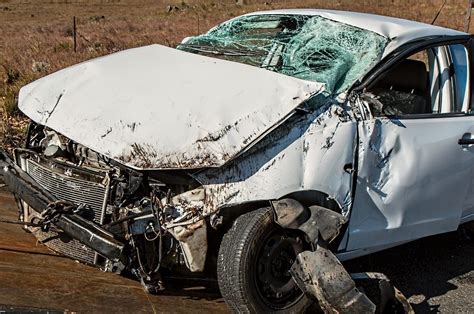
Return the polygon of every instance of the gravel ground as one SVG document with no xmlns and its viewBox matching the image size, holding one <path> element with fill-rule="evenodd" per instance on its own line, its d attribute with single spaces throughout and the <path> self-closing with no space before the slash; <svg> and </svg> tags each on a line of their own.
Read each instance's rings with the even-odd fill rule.
<svg viewBox="0 0 474 314">
<path fill-rule="evenodd" d="M 474 313 L 474 240 L 467 238 L 459 233 L 455 232 L 430 237 L 348 262 L 346 266 L 352 271 L 375 271 L 385 273 L 404 294 L 408 299 L 416 313 Z"/>
</svg>

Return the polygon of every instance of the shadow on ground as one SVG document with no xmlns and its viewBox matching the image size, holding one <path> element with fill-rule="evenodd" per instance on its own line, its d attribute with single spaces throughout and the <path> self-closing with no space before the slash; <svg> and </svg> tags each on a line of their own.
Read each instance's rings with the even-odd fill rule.
<svg viewBox="0 0 474 314">
<path fill-rule="evenodd" d="M 351 272 L 366 271 L 382 272 L 387 275 L 411 302 L 416 313 L 430 313 L 451 310 L 455 307 L 466 312 L 473 310 L 472 289 L 474 285 L 474 241 L 455 232 L 430 237 L 344 263 Z"/>
</svg>

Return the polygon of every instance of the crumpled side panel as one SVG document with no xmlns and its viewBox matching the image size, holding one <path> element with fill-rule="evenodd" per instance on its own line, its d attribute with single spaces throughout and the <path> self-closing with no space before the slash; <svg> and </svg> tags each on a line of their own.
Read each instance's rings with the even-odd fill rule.
<svg viewBox="0 0 474 314">
<path fill-rule="evenodd" d="M 248 64 L 302 79 L 325 83 L 328 91 L 332 93 L 341 92 L 347 89 L 358 79 L 368 72 L 379 60 L 388 41 L 387 38 L 373 32 L 342 23 L 333 21 L 319 16 L 293 15 L 285 15 L 252 15 L 239 17 L 221 25 L 202 35 L 191 38 L 177 48 L 187 51 Z"/>
<path fill-rule="evenodd" d="M 350 232 L 347 250 L 368 249 L 376 250 L 381 247 L 404 242 L 431 235 L 456 230 L 459 224 L 464 202 L 472 176 L 473 158 L 472 152 L 464 151 L 457 142 L 460 135 L 472 126 L 472 117 L 465 116 L 452 118 L 411 119 L 377 118 L 359 123 L 359 153 L 357 187 L 349 227 Z"/>
<path fill-rule="evenodd" d="M 205 215 L 222 207 L 251 201 L 277 199 L 293 192 L 314 190 L 326 193 L 340 205 L 344 214 L 348 213 L 351 203 L 351 174 L 344 171 L 344 165 L 352 163 L 356 128 L 356 122 L 350 119 L 347 113 L 337 104 L 329 104 L 310 114 L 293 118 L 270 134 L 247 153 L 224 167 L 212 169 L 196 174 L 195 178 L 202 183 L 205 190 L 206 200 Z"/>
</svg>

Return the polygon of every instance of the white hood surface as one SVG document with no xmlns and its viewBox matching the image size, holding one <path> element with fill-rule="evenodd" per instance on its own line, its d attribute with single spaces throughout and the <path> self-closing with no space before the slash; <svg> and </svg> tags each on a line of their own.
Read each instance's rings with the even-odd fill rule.
<svg viewBox="0 0 474 314">
<path fill-rule="evenodd" d="M 324 90 L 324 85 L 316 82 L 305 81 L 247 65 L 197 55 L 158 45 L 152 45 L 124 51 L 73 66 L 47 76 L 22 88 L 19 97 L 19 108 L 35 122 L 44 125 L 89 148 L 136 169 L 186 169 L 221 166 L 257 141 L 292 114 L 295 108 L 310 97 Z"/>
</svg>

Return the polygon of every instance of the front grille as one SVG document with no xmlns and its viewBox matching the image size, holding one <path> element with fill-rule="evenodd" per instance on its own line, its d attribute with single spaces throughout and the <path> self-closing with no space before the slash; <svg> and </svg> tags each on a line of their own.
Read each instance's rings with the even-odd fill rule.
<svg viewBox="0 0 474 314">
<path fill-rule="evenodd" d="M 76 240 L 72 239 L 68 236 L 64 234 L 59 233 L 52 231 L 46 232 L 42 232 L 39 228 L 34 228 L 34 230 L 30 229 L 37 239 L 42 243 L 55 252 L 72 258 L 79 261 L 89 264 L 96 264 L 97 260 L 97 256 L 95 252 Z"/>
<path fill-rule="evenodd" d="M 26 159 L 26 172 L 39 184 L 59 199 L 69 201 L 78 204 L 85 204 L 89 206 L 81 215 L 87 219 L 102 225 L 109 186 L 106 184 L 89 181 L 56 172 L 30 159 Z M 97 261 L 97 256 L 94 251 L 86 247 L 77 240 L 68 238 L 66 235 L 59 234 L 55 232 L 43 232 L 35 228 L 31 230 L 38 239 L 51 249 L 59 253 L 90 264 L 95 264 Z M 105 179 L 104 174 L 94 173 L 95 178 L 102 176 Z M 30 210 L 29 215 L 35 215 L 35 212 Z M 101 180 L 103 182 L 109 182 L 106 180 Z"/>
</svg>

